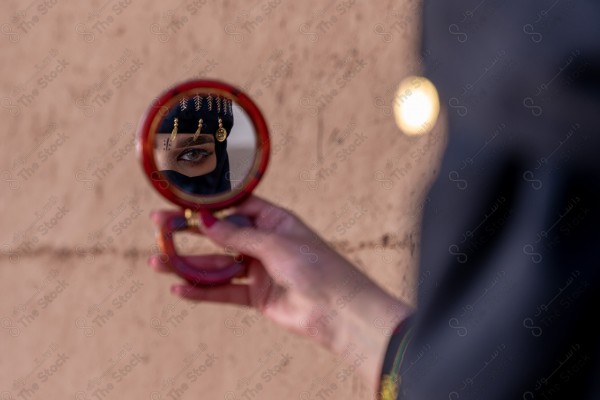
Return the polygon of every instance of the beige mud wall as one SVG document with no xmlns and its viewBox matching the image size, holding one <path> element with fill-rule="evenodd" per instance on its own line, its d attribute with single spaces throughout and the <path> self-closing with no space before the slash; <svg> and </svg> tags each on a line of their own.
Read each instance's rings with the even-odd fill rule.
<svg viewBox="0 0 600 400">
<path fill-rule="evenodd" d="M 134 148 L 134 130 L 144 109 L 157 94 L 175 82 L 196 77 L 220 78 L 244 89 L 259 103 L 271 128 L 273 147 L 270 167 L 256 192 L 294 211 L 374 279 L 397 296 L 414 302 L 419 213 L 426 187 L 434 175 L 444 141 L 442 129 L 417 139 L 400 135 L 390 114 L 393 91 L 402 77 L 419 71 L 417 3 L 396 1 L 227 1 L 205 0 L 159 1 L 124 0 L 80 2 L 62 0 L 2 1 L 0 79 L 2 127 L 1 157 L 0 306 L 0 399 L 127 399 L 364 399 L 369 395 L 361 378 L 345 363 L 307 340 L 288 333 L 251 311 L 229 306 L 181 302 L 167 290 L 176 277 L 155 275 L 145 264 L 153 250 L 153 229 L 147 214 L 153 209 L 170 206 L 151 189 L 141 170 Z M 209 249 L 202 241 L 187 241 L 187 249 Z M 347 362 L 357 362 L 357 354 L 349 352 Z"/>
</svg>

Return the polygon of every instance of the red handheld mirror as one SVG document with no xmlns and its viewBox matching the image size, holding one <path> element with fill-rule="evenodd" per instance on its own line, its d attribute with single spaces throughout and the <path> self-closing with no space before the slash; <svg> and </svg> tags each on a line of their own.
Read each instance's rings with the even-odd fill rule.
<svg viewBox="0 0 600 400">
<path fill-rule="evenodd" d="M 173 238 L 176 232 L 186 231 L 197 232 L 198 210 L 205 210 L 213 212 L 223 210 L 244 200 L 258 184 L 268 165 L 270 145 L 268 129 L 262 114 L 254 102 L 241 90 L 222 82 L 210 80 L 194 80 L 181 83 L 169 89 L 153 101 L 144 114 L 138 127 L 137 146 L 143 168 L 153 187 L 163 196 L 182 209 L 163 216 L 157 239 L 160 249 L 171 268 L 183 278 L 196 285 L 208 285 L 223 284 L 244 273 L 247 265 L 232 258 L 231 264 L 219 269 L 202 269 L 202 263 L 208 256 L 184 256 L 177 253 Z M 246 217 L 233 215 L 226 218 L 238 224 L 245 225 L 252 224 Z"/>
</svg>

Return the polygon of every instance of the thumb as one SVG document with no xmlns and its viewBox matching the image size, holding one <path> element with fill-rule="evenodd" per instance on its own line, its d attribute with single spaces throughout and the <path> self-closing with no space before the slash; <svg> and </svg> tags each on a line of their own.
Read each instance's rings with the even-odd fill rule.
<svg viewBox="0 0 600 400">
<path fill-rule="evenodd" d="M 254 227 L 241 227 L 227 220 L 217 218 L 208 211 L 204 210 L 199 210 L 199 216 L 200 222 L 199 227 L 200 231 L 214 242 L 224 248 L 262 260 L 267 256 L 268 249 L 274 249 L 273 242 L 275 237 L 268 232 L 263 231 Z"/>
</svg>

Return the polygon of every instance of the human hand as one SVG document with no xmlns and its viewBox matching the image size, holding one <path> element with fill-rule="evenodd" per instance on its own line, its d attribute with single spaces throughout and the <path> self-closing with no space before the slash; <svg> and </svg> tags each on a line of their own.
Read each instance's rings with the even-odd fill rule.
<svg viewBox="0 0 600 400">
<path fill-rule="evenodd" d="M 374 321 L 385 319 L 390 329 L 410 314 L 411 308 L 388 294 L 353 265 L 332 249 L 297 217 L 292 213 L 255 196 L 251 197 L 235 208 L 233 213 L 245 215 L 253 221 L 254 227 L 239 227 L 225 220 L 219 220 L 206 211 L 200 213 L 200 231 L 217 244 L 222 246 L 230 253 L 239 253 L 236 259 L 244 258 L 247 263 L 247 273 L 246 284 L 232 282 L 221 286 L 201 287 L 188 284 L 174 284 L 170 290 L 177 295 L 190 300 L 229 303 L 254 307 L 266 317 L 289 330 L 311 338 L 337 354 L 342 355 L 351 347 L 366 358 L 358 368 L 373 386 L 377 387 L 380 369 L 388 342 L 388 332 Z M 232 263 L 233 256 L 227 255 L 202 256 L 205 262 L 204 269 L 217 269 Z M 150 265 L 160 272 L 172 272 L 158 254 L 150 258 Z M 160 212 L 152 214 L 156 223 L 160 223 Z"/>
</svg>

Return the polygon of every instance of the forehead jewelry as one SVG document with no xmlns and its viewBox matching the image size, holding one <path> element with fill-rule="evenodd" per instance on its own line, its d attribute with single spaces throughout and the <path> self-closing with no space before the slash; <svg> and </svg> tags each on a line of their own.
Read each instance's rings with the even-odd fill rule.
<svg viewBox="0 0 600 400">
<path fill-rule="evenodd" d="M 192 140 L 195 141 L 199 138 L 203 124 L 203 120 L 204 119 L 200 118 L 198 123 L 198 127 L 194 135 Z"/>
<path fill-rule="evenodd" d="M 178 128 L 178 118 L 174 118 L 174 126 L 170 137 L 170 141 L 174 141 L 176 137 Z"/>
<path fill-rule="evenodd" d="M 222 142 L 226 139 L 227 135 L 227 131 L 225 129 L 222 124 L 222 120 L 219 116 L 218 120 L 218 124 L 219 126 L 215 134 L 217 141 Z"/>
</svg>

